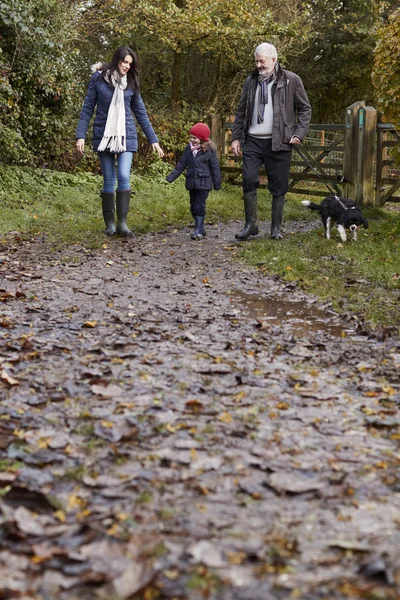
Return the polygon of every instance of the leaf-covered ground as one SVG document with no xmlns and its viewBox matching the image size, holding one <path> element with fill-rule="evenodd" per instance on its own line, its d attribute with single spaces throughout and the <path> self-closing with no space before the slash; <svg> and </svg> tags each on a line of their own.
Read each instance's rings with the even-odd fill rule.
<svg viewBox="0 0 400 600">
<path fill-rule="evenodd" d="M 373 338 L 352 316 L 340 317 L 297 289 L 236 262 L 235 225 L 209 225 L 207 239 L 197 243 L 190 240 L 188 229 L 127 240 L 106 240 L 102 251 L 90 251 L 82 244 L 55 253 L 42 238 L 24 239 L 12 234 L 0 245 L 0 394 L 0 598 L 32 600 L 155 599 L 275 600 L 291 598 L 304 600 L 376 598 L 398 600 L 400 585 L 400 412 L 400 341 L 392 337 Z"/>
</svg>

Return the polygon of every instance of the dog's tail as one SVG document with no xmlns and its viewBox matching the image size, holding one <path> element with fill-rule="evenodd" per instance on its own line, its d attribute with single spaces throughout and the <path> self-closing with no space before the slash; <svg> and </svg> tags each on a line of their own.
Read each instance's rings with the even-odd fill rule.
<svg viewBox="0 0 400 600">
<path fill-rule="evenodd" d="M 320 205 L 310 201 L 306 200 L 305 200 L 301 203 L 305 206 L 306 206 L 312 210 L 320 210 Z"/>
</svg>

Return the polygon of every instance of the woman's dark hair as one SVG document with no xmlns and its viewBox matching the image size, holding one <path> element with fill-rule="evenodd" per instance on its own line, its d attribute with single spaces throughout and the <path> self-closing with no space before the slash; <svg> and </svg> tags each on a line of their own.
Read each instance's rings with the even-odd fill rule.
<svg viewBox="0 0 400 600">
<path fill-rule="evenodd" d="M 138 76 L 139 70 L 139 66 L 137 57 L 135 53 L 132 49 L 127 46 L 119 46 L 114 53 L 110 63 L 106 67 L 103 71 L 103 77 L 107 71 L 113 71 L 117 70 L 119 63 L 124 60 L 127 55 L 131 56 L 132 60 L 131 66 L 127 74 L 127 87 L 139 92 L 139 80 Z"/>
</svg>

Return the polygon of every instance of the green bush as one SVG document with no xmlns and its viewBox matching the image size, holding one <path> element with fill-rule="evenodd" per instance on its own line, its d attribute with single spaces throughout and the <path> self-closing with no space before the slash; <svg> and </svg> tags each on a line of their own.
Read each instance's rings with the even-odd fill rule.
<svg viewBox="0 0 400 600">
<path fill-rule="evenodd" d="M 171 165 L 175 164 L 182 153 L 189 140 L 189 131 L 194 123 L 202 121 L 207 122 L 207 116 L 194 108 L 184 105 L 179 113 L 175 115 L 168 110 L 154 112 L 152 108 L 148 108 L 149 117 L 161 145 L 165 153 L 165 160 Z M 158 161 L 157 154 L 153 153 L 141 131 L 139 129 L 139 145 L 138 154 L 136 158 L 138 170 L 142 172 L 148 169 L 151 164 Z"/>
<path fill-rule="evenodd" d="M 54 201 L 55 196 L 70 189 L 74 193 L 78 190 L 87 193 L 94 193 L 100 189 L 100 178 L 94 176 L 90 173 L 75 174 L 59 172 L 46 169 L 34 168 L 22 168 L 19 166 L 10 166 L 0 165 L 0 205 L 4 211 L 5 208 L 16 209 L 25 209 L 36 204 L 44 205 Z"/>
<path fill-rule="evenodd" d="M 73 4 L 51 0 L 2 0 L 0 15 L 0 106 L 1 140 L 4 144 L 1 155 L 3 160 L 19 162 L 24 161 L 32 163 L 34 158 L 41 163 L 55 164 L 73 137 L 70 115 L 76 102 L 78 81 L 75 75 L 74 62 L 77 51 L 74 44 L 75 34 L 75 8 Z M 24 152 L 24 146 L 29 150 Z"/>
<path fill-rule="evenodd" d="M 33 164 L 34 160 L 34 157 L 20 134 L 12 129 L 0 123 L 0 162 L 8 164 Z"/>
</svg>

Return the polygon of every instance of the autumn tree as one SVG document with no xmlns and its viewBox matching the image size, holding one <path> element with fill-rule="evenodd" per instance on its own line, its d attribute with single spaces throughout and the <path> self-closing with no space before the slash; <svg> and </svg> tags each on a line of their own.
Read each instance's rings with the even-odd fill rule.
<svg viewBox="0 0 400 600">
<path fill-rule="evenodd" d="M 207 99 L 220 100 L 219 90 L 226 71 L 231 75 L 243 70 L 247 72 L 255 44 L 263 41 L 296 40 L 300 44 L 307 27 L 299 28 L 299 12 L 295 10 L 300 0 L 286 0 L 285 14 L 282 13 L 282 6 L 275 0 L 263 1 L 257 0 L 118 0 L 112 3 L 94 2 L 87 6 L 87 12 L 93 16 L 98 14 L 97 7 L 103 16 L 108 12 L 109 27 L 114 31 L 114 39 L 123 39 L 137 49 L 144 66 L 141 81 L 154 75 L 158 89 L 169 87 L 169 104 L 175 111 L 185 96 L 185 91 L 197 85 L 197 98 L 204 98 L 205 87 L 208 91 Z M 182 91 L 182 79 L 185 85 Z"/>
<path fill-rule="evenodd" d="M 385 121 L 393 122 L 400 134 L 400 8 L 389 13 L 377 31 L 377 43 L 374 54 L 373 77 L 373 82 L 376 94 L 377 106 L 382 112 Z"/>
<path fill-rule="evenodd" d="M 345 107 L 358 100 L 373 101 L 373 90 L 371 80 L 374 40 L 374 10 L 372 0 L 305 0 L 303 9 L 308 18 L 311 31 L 309 45 L 306 51 L 300 55 L 289 57 L 297 71 L 306 64 L 306 69 L 303 73 L 303 80 L 313 108 L 313 120 L 321 122 L 333 122 L 343 120 Z"/>
<path fill-rule="evenodd" d="M 74 39 L 76 27 L 76 13 L 71 3 L 54 0 L 3 0 L 1 4 L 0 23 L 0 60 L 2 64 L 0 92 L 3 101 L 0 116 L 0 134 L 5 145 L 1 146 L 3 160 L 14 157 L 16 137 L 25 148 L 37 157 L 45 157 L 47 161 L 63 152 L 63 141 L 70 128 L 70 117 L 69 110 L 74 101 L 75 83 L 73 58 L 74 54 Z M 21 152 L 21 159 L 25 152 Z"/>
</svg>

